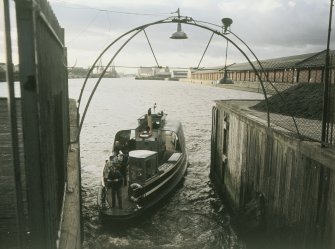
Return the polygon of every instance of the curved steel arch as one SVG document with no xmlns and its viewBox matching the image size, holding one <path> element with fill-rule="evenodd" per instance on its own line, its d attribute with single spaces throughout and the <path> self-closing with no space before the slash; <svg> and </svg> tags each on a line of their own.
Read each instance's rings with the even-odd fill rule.
<svg viewBox="0 0 335 249">
<path fill-rule="evenodd" d="M 150 23 L 139 26 L 126 32 L 117 38 L 106 47 L 99 55 L 91 67 L 84 81 L 80 94 L 78 101 L 78 112 L 81 103 L 82 95 L 86 85 L 88 78 L 98 62 L 105 53 L 118 41 L 122 38 L 134 32 L 136 32 L 132 36 L 125 41 L 110 60 L 97 81 L 91 93 L 87 103 L 85 107 L 83 115 L 80 121 L 77 137 L 76 141 L 78 141 L 85 117 L 89 106 L 95 92 L 98 86 L 106 72 L 108 68 L 118 54 L 125 46 L 131 40 L 139 33 L 144 30 L 148 27 L 160 24 L 177 23 L 181 23 L 198 27 L 212 32 L 219 36 L 223 37 L 225 39 L 230 43 L 245 57 L 252 68 L 259 81 L 261 85 L 264 97 L 266 102 L 267 114 L 267 123 L 270 128 L 270 117 L 267 94 L 264 85 L 263 81 L 258 71 L 244 50 L 228 37 L 226 36 L 231 33 L 241 42 L 247 47 L 248 51 L 252 53 L 260 67 L 263 72 L 265 72 L 260 62 L 254 53 L 246 43 L 240 38 L 236 35 L 230 31 L 229 33 L 224 33 L 202 24 L 197 23 L 193 18 L 187 17 L 171 17 L 164 19 L 160 20 Z M 297 127 L 293 116 L 291 115 L 294 121 L 297 130 L 298 136 L 299 134 L 298 127 Z M 201 22 L 204 23 L 211 24 L 211 25 L 222 28 L 220 26 L 206 22 Z M 278 93 L 276 88 L 271 84 Z"/>
<path fill-rule="evenodd" d="M 107 52 L 109 48 L 122 38 L 131 33 L 137 30 L 141 30 L 146 28 L 146 27 L 161 23 L 162 23 L 168 19 L 163 19 L 152 23 L 151 23 L 143 25 L 140 26 L 130 30 L 117 38 L 106 47 L 99 55 L 96 59 L 91 67 L 88 72 L 84 81 L 84 83 L 81 89 L 81 91 L 78 100 L 78 109 L 79 109 L 83 92 L 86 85 L 88 79 L 91 73 L 95 67 L 98 62 L 101 58 L 105 52 Z"/>
<path fill-rule="evenodd" d="M 265 76 L 267 82 L 272 86 L 276 93 L 277 94 L 279 95 L 283 102 L 285 102 L 284 98 L 280 91 L 278 91 L 277 87 L 270 81 L 268 76 L 262 64 L 259 60 L 255 53 L 252 50 L 242 39 L 233 32 L 230 30 L 229 29 L 229 34 L 231 34 L 236 38 L 244 45 L 245 45 L 248 50 L 253 55 L 257 62 L 262 72 Z M 297 132 L 298 137 L 301 138 L 300 132 L 299 131 L 298 126 L 294 117 L 292 113 L 290 111 L 290 115 L 293 121 L 295 128 Z M 267 112 L 268 110 L 267 116 L 268 114 L 268 127 L 270 122 L 269 115 L 270 117 L 269 111 L 268 102 L 266 98 Z M 200 22 L 208 24 L 221 28 L 220 26 L 207 22 L 200 21 Z M 261 81 L 262 87 L 262 89 L 265 93 L 265 87 L 264 89 L 263 84 Z"/>
</svg>

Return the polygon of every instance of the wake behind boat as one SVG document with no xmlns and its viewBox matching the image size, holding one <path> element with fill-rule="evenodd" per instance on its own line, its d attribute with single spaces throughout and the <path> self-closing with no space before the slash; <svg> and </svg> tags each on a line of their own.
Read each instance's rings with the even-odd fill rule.
<svg viewBox="0 0 335 249">
<path fill-rule="evenodd" d="M 100 213 L 102 217 L 117 221 L 126 221 L 137 217 L 153 206 L 158 203 L 171 192 L 182 179 L 186 171 L 188 163 L 188 159 L 182 125 L 179 121 L 166 120 L 167 115 L 163 111 L 156 114 L 151 114 L 151 107 L 146 114 L 139 118 L 137 126 L 133 129 L 118 131 L 114 139 L 113 154 L 104 166 L 98 197 L 98 205 Z M 117 198 L 120 193 L 121 199 Z"/>
</svg>

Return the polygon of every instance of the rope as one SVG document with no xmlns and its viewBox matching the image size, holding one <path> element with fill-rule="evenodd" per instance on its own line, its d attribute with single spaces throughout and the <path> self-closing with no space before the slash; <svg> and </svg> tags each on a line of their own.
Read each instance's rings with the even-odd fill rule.
<svg viewBox="0 0 335 249">
<path fill-rule="evenodd" d="M 199 62 L 197 68 L 198 69 L 206 52 L 211 41 L 214 34 L 214 32 L 213 32 L 207 45 L 205 49 Z"/>
<path fill-rule="evenodd" d="M 160 67 L 154 52 L 148 37 L 146 32 L 144 28 L 143 30 L 145 35 L 151 50 L 155 60 L 158 68 Z"/>
</svg>

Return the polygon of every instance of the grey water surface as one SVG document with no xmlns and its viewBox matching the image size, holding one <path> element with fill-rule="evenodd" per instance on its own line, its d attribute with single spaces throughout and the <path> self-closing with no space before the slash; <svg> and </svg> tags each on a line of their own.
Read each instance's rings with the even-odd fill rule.
<svg viewBox="0 0 335 249">
<path fill-rule="evenodd" d="M 83 249 L 108 248 L 203 248 L 247 248 L 230 225 L 230 217 L 225 206 L 213 188 L 209 179 L 211 123 L 211 116 L 214 100 L 225 99 L 259 99 L 263 97 L 259 94 L 189 83 L 169 81 L 135 80 L 131 78 L 116 78 L 102 80 L 90 104 L 80 137 L 83 210 L 84 238 Z M 140 221 L 122 226 L 114 224 L 103 225 L 99 217 L 96 202 L 101 171 L 105 161 L 111 153 L 114 136 L 118 130 L 129 128 L 129 124 L 134 123 L 139 116 L 146 113 L 149 107 L 153 107 L 154 103 L 157 103 L 156 111 L 164 110 L 170 118 L 181 120 L 183 124 L 190 164 L 184 180 L 171 196 Z M 73 79 L 69 81 L 70 97 L 77 99 L 84 79 Z M 96 80 L 90 78 L 82 101 L 80 110 L 81 114 Z"/>
</svg>

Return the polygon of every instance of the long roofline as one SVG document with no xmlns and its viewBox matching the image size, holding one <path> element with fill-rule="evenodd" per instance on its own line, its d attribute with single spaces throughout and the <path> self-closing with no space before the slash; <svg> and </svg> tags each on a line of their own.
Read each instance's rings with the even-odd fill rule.
<svg viewBox="0 0 335 249">
<path fill-rule="evenodd" d="M 267 59 L 260 60 L 264 69 L 274 69 L 297 68 L 320 67 L 325 65 L 325 58 L 326 50 L 321 50 L 323 51 L 317 52 L 304 54 L 289 56 Z M 227 70 L 234 71 L 238 71 L 253 70 L 248 62 L 242 62 L 240 63 L 234 63 L 227 66 Z M 215 67 L 211 67 L 205 68 L 198 70 L 198 72 L 211 71 L 211 70 L 216 71 L 214 70 L 222 71 L 224 68 L 224 66 L 219 66 Z M 257 69 L 259 69 L 259 65 L 256 61 L 252 61 Z M 331 54 L 335 55 L 335 50 L 330 50 Z"/>
</svg>

